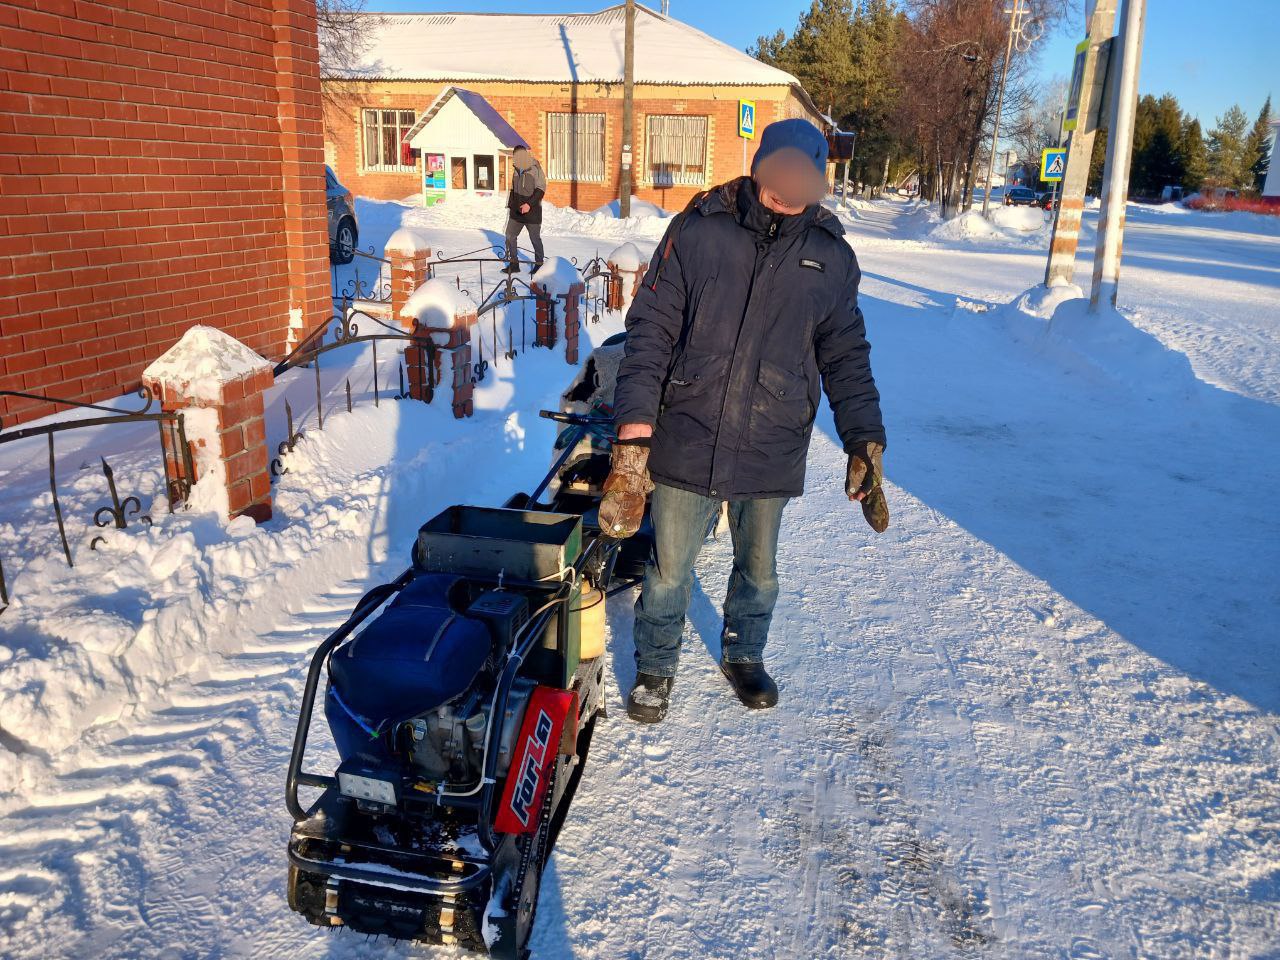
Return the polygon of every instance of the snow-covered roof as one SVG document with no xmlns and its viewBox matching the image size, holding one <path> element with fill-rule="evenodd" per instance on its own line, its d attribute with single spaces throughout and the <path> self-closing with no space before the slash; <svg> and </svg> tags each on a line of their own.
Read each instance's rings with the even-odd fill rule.
<svg viewBox="0 0 1280 960">
<path fill-rule="evenodd" d="M 621 82 L 623 73 L 625 6 L 616 5 L 591 14 L 365 13 L 374 20 L 361 62 L 352 67 L 326 64 L 326 77 L 458 81 Z M 684 23 L 636 5 L 634 75 L 636 82 L 674 85 L 717 84 L 790 86 L 802 89 L 794 76 L 760 61 Z"/>
<path fill-rule="evenodd" d="M 403 139 L 407 142 L 414 144 L 416 137 L 435 117 L 449 100 L 455 98 L 466 106 L 485 127 L 489 130 L 502 146 L 512 148 L 529 145 L 481 94 L 456 86 L 448 86 L 420 117 Z"/>
</svg>

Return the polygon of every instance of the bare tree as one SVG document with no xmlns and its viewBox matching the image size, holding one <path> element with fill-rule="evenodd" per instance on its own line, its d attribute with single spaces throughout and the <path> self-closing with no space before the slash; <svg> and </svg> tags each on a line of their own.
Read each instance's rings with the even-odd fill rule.
<svg viewBox="0 0 1280 960">
<path fill-rule="evenodd" d="M 1029 88 L 1025 104 L 1011 113 L 1012 119 L 1007 135 L 1020 157 L 1037 162 L 1043 149 L 1058 145 L 1064 107 L 1067 95 L 1067 81 L 1061 77 L 1056 77 L 1049 81 L 1033 85 Z"/>
<path fill-rule="evenodd" d="M 939 200 L 945 216 L 952 216 L 970 205 L 976 170 L 987 146 L 996 102 L 999 74 L 1003 71 L 1009 30 L 1003 2 L 992 0 L 908 0 L 906 7 L 911 17 L 900 62 L 904 89 L 898 119 L 901 136 L 916 143 L 923 198 Z M 1034 52 L 1021 52 L 1014 46 L 1005 93 L 1006 107 L 1018 111 L 1028 95 L 1027 73 Z M 1026 0 L 1033 20 L 1046 29 L 1063 15 L 1065 0 Z"/>
</svg>

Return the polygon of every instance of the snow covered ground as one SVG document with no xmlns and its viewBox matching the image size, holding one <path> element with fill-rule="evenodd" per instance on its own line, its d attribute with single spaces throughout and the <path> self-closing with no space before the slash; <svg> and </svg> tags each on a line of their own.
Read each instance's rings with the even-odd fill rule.
<svg viewBox="0 0 1280 960">
<path fill-rule="evenodd" d="M 828 413 L 821 414 L 810 455 L 808 493 L 787 510 L 780 560 L 783 588 L 768 658 L 783 687 L 777 711 L 747 714 L 714 669 L 729 545 L 710 543 L 702 559 L 672 717 L 655 730 L 626 721 L 620 697 L 631 679 L 629 595 L 610 600 L 611 718 L 599 729 L 582 789 L 545 879 L 534 950 L 537 958 L 1263 958 L 1280 956 L 1280 574 L 1280 522 L 1271 501 L 1280 485 L 1280 239 L 1266 218 L 1130 207 L 1120 314 L 1089 319 L 1070 301 L 1053 312 L 1025 293 L 1043 274 L 1043 231 L 945 229 L 910 203 L 861 203 L 845 216 L 864 271 L 863 300 L 889 427 L 890 532 L 876 538 L 841 494 L 844 460 Z M 15 602 L 0 621 L 0 955 L 19 957 L 450 957 L 453 953 L 310 929 L 285 907 L 283 778 L 305 659 L 368 586 L 402 569 L 415 526 L 450 501 L 496 502 L 542 474 L 553 434 L 536 416 L 571 375 L 560 352 L 533 351 L 495 365 L 477 391 L 475 419 L 453 422 L 445 407 L 371 399 L 372 356 L 354 349 L 345 366 L 325 367 L 326 429 L 315 430 L 311 371 L 289 373 L 268 396 L 273 439 L 283 439 L 283 399 L 312 422 L 276 487 L 277 518 L 261 528 L 153 509 L 156 525 L 115 532 L 91 553 L 91 513 L 105 498 L 94 443 L 112 452 L 118 479 L 149 503 L 161 484 L 146 437 L 67 443 L 61 495 L 78 567 L 61 563 L 38 460 L 44 449 L 0 448 L 0 545 Z M 413 208 L 361 200 L 362 246 L 379 247 L 398 225 L 418 227 L 448 254 L 498 240 L 503 213 L 492 203 Z M 548 253 L 586 259 L 629 239 L 647 253 L 666 224 L 554 210 L 547 217 Z M 586 331 L 596 343 L 619 327 L 608 314 Z M 394 360 L 382 355 L 380 383 L 395 383 Z M 347 414 L 342 384 L 350 377 L 358 406 Z"/>
</svg>

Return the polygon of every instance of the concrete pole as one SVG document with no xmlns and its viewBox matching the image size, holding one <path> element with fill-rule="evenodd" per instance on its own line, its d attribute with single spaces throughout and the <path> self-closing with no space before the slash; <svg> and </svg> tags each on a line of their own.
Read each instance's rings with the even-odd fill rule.
<svg viewBox="0 0 1280 960">
<path fill-rule="evenodd" d="M 1145 16 L 1145 0 L 1125 0 L 1122 34 L 1117 38 L 1120 58 L 1119 78 L 1110 118 L 1102 203 L 1090 299 L 1090 310 L 1096 313 L 1104 299 L 1114 307 L 1116 302 L 1135 117 L 1138 97 L 1138 80 Z"/>
<path fill-rule="evenodd" d="M 1095 116 L 1100 112 L 1099 105 L 1104 91 L 1101 81 L 1103 66 L 1098 61 L 1114 31 L 1117 0 L 1096 0 L 1087 33 L 1090 43 L 1085 62 L 1078 108 L 1076 129 L 1069 133 L 1066 166 L 1060 188 L 1061 198 L 1056 207 L 1049 256 L 1044 280 L 1046 287 L 1074 283 L 1075 265 L 1085 194 L 1096 132 Z"/>
<path fill-rule="evenodd" d="M 998 91 L 997 102 L 987 174 L 982 212 L 984 217 L 988 216 L 995 156 L 998 149 L 998 143 L 1003 97 L 1014 39 L 1021 13 L 1021 0 L 1015 0 L 1011 13 L 1005 58 L 1003 62 Z"/>
<path fill-rule="evenodd" d="M 622 159 L 620 182 L 620 217 L 625 218 L 630 216 L 630 199 L 632 192 L 632 172 L 633 160 L 632 141 L 633 137 L 634 60 L 635 0 L 626 0 L 624 43 L 624 76 L 623 105 Z"/>
</svg>

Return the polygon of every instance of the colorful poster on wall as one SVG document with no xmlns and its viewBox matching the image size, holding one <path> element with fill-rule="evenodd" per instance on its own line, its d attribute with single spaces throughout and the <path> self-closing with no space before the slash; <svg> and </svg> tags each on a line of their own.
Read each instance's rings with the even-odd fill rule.
<svg viewBox="0 0 1280 960">
<path fill-rule="evenodd" d="M 424 188 L 444 190 L 447 185 L 445 167 L 445 156 L 441 154 L 429 153 L 425 155 L 424 176 Z"/>
<path fill-rule="evenodd" d="M 425 206 L 431 206 L 444 200 L 447 185 L 445 167 L 445 154 L 427 153 L 423 155 L 423 200 Z"/>
</svg>

